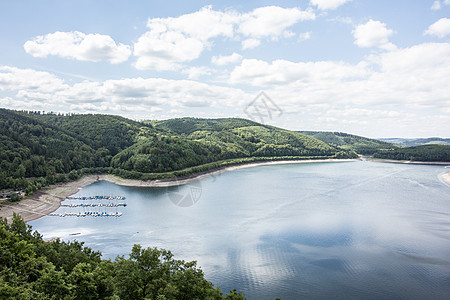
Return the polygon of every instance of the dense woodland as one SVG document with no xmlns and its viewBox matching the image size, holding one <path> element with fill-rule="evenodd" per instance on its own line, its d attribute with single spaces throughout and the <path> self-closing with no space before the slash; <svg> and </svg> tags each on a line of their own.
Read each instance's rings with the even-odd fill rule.
<svg viewBox="0 0 450 300">
<path fill-rule="evenodd" d="M 260 124 L 245 119 L 204 119 L 186 118 L 161 121 L 138 122 L 117 116 L 107 115 L 73 114 L 64 115 L 38 112 L 24 112 L 0 109 L 0 189 L 24 189 L 28 195 L 46 185 L 78 178 L 87 173 L 110 173 L 127 178 L 142 179 L 154 179 L 185 175 L 230 164 L 261 160 L 323 158 L 346 158 L 357 156 L 354 152 L 334 147 L 314 138 L 298 133 Z"/>
<path fill-rule="evenodd" d="M 396 150 L 381 151 L 375 154 L 374 157 L 377 158 L 398 160 L 419 161 L 427 161 L 434 162 L 432 161 L 450 162 L 450 145 L 445 145 L 431 144 L 429 145 L 424 145 L 412 147 L 395 149 Z"/>
<path fill-rule="evenodd" d="M 372 155 L 377 152 L 381 150 L 390 150 L 395 149 L 398 147 L 390 143 L 378 140 L 349 134 L 340 132 L 328 132 L 306 131 L 301 131 L 299 132 L 316 138 L 328 144 L 342 149 L 355 151 L 357 153 L 363 155 Z"/>
<path fill-rule="evenodd" d="M 187 262 L 175 259 L 170 251 L 154 248 L 145 249 L 138 245 L 134 245 L 128 258 L 121 256 L 117 257 L 114 261 L 101 259 L 101 253 L 92 250 L 79 242 L 66 242 L 59 240 L 45 242 L 40 234 L 34 231 L 19 216 L 15 216 L 9 225 L 4 218 L 0 220 L 0 299 L 134 299 L 245 299 L 242 294 L 234 290 L 224 296 L 221 290 L 205 279 L 203 271 L 197 267 L 196 262 Z"/>
</svg>

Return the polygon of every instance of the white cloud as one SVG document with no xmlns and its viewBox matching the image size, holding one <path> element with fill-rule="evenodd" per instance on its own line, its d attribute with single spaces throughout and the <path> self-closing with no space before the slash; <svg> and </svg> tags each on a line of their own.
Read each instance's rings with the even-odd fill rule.
<svg viewBox="0 0 450 300">
<path fill-rule="evenodd" d="M 448 18 L 441 18 L 441 19 L 437 21 L 428 27 L 428 29 L 423 34 L 436 36 L 442 38 L 448 35 L 450 35 L 450 19 Z"/>
<path fill-rule="evenodd" d="M 242 33 L 243 35 L 255 38 L 270 37 L 277 38 L 281 36 L 292 36 L 288 30 L 286 29 L 300 21 L 311 20 L 315 20 L 315 14 L 311 11 L 303 11 L 297 8 L 283 8 L 275 6 L 264 7 L 258 8 L 249 13 L 242 15 L 238 27 L 238 32 Z"/>
<path fill-rule="evenodd" d="M 323 61 L 321 62 L 299 62 L 297 63 L 285 60 L 276 60 L 271 63 L 255 59 L 244 59 L 240 66 L 235 67 L 230 76 L 230 83 L 245 83 L 257 86 L 275 85 L 282 84 L 287 84 L 295 82 L 310 83 L 318 82 L 322 80 L 331 81 L 342 80 L 355 77 L 359 78 L 364 77 L 367 73 L 363 64 L 354 66 L 340 62 Z"/>
<path fill-rule="evenodd" d="M 138 57 L 135 66 L 139 69 L 176 70 L 181 69 L 183 64 L 198 59 L 205 49 L 212 47 L 212 39 L 220 37 L 229 39 L 233 38 L 238 40 L 242 37 L 246 39 L 242 43 L 243 49 L 249 49 L 259 46 L 262 38 L 278 39 L 282 37 L 287 38 L 295 34 L 287 29 L 299 21 L 312 20 L 316 17 L 312 11 L 303 11 L 297 8 L 284 8 L 273 6 L 257 8 L 250 12 L 244 14 L 233 11 L 214 11 L 211 6 L 206 6 L 196 12 L 175 17 L 165 18 L 150 18 L 147 23 L 148 31 L 142 35 L 134 45 L 134 55 Z"/>
<path fill-rule="evenodd" d="M 47 72 L 43 72 L 37 71 L 30 69 L 22 69 L 14 67 L 4 66 L 0 66 L 0 90 L 22 90 L 39 91 L 54 92 L 64 88 L 66 88 L 63 81 L 54 75 Z"/>
<path fill-rule="evenodd" d="M 56 32 L 42 36 L 38 36 L 24 44 L 24 48 L 27 53 L 35 57 L 46 57 L 51 55 L 80 60 L 97 62 L 100 61 L 108 61 L 115 64 L 127 61 L 131 53 L 130 46 L 119 43 L 118 46 L 110 36 L 98 34 L 87 34 L 76 31 L 72 32 Z"/>
<path fill-rule="evenodd" d="M 276 95 L 283 100 L 285 105 L 296 107 L 300 107 L 305 104 L 334 103 L 360 105 L 404 105 L 418 107 L 431 107 L 438 109 L 445 107 L 450 107 L 450 87 L 447 82 L 450 77 L 450 43 L 434 43 L 432 44 L 421 44 L 413 47 L 384 52 L 355 64 L 329 61 L 315 62 L 292 62 L 284 60 L 277 60 L 270 62 L 253 59 L 244 59 L 240 65 L 235 67 L 230 75 L 229 82 L 233 84 L 247 84 L 270 89 L 270 95 Z"/>
<path fill-rule="evenodd" d="M 231 55 L 225 56 L 220 55 L 218 56 L 214 56 L 212 57 L 211 62 L 216 65 L 221 66 L 229 64 L 236 63 L 242 60 L 242 55 L 241 55 L 237 53 L 232 53 Z"/>
<path fill-rule="evenodd" d="M 437 10 L 441 9 L 441 4 L 439 0 L 435 0 L 432 5 L 431 8 L 431 10 Z"/>
<path fill-rule="evenodd" d="M 183 70 L 182 73 L 187 74 L 189 79 L 196 80 L 203 76 L 208 75 L 208 76 L 212 74 L 214 71 L 213 69 L 206 67 L 200 66 L 202 67 L 191 67 Z"/>
<path fill-rule="evenodd" d="M 305 33 L 300 33 L 299 36 L 299 41 L 305 41 L 311 39 L 311 34 L 313 33 L 309 32 L 303 32 Z"/>
<path fill-rule="evenodd" d="M 315 6 L 317 6 L 318 9 L 323 10 L 333 10 L 346 3 L 352 0 L 311 0 L 310 3 L 310 5 Z"/>
<path fill-rule="evenodd" d="M 442 8 L 442 4 L 446 5 L 450 5 L 450 0 L 444 0 L 441 4 L 441 1 L 439 0 L 435 0 L 432 5 L 430 9 L 433 10 L 438 10 Z"/>
<path fill-rule="evenodd" d="M 147 27 L 149 27 L 151 31 L 157 31 L 178 32 L 201 41 L 207 41 L 218 36 L 233 37 L 233 27 L 236 22 L 238 22 L 239 14 L 233 11 L 222 12 L 213 10 L 211 5 L 202 8 L 198 11 L 193 13 L 182 15 L 178 17 L 160 18 L 150 18 L 147 23 Z"/>
<path fill-rule="evenodd" d="M 352 32 L 355 39 L 355 44 L 360 47 L 368 48 L 373 47 L 377 47 L 388 50 L 392 50 L 396 47 L 391 43 L 389 41 L 389 37 L 393 34 L 392 30 L 386 28 L 386 24 L 379 21 L 375 21 L 371 19 L 367 23 L 358 25 Z"/>
<path fill-rule="evenodd" d="M 217 105 L 228 106 L 243 105 L 242 101 L 251 97 L 239 89 L 210 85 L 190 80 L 170 80 L 159 78 L 128 78 L 117 80 L 107 80 L 102 82 L 90 81 L 85 81 L 71 85 L 49 73 L 32 70 L 0 66 L 0 90 L 16 92 L 16 95 L 2 98 L 2 104 L 20 109 L 40 109 L 66 112 L 70 109 L 80 112 L 90 112 L 94 111 L 104 113 L 119 112 L 134 118 L 142 116 L 149 112 L 155 112 L 165 107 L 205 107 Z M 204 68 L 197 70 L 187 70 L 192 73 L 199 72 L 203 74 L 210 71 Z"/>
<path fill-rule="evenodd" d="M 253 39 L 253 38 L 251 39 L 247 39 L 242 41 L 242 48 L 243 50 L 256 48 L 257 47 L 261 44 L 261 41 L 257 39 Z"/>
<path fill-rule="evenodd" d="M 229 37 L 233 37 L 233 27 L 237 17 L 235 12 L 226 12 L 214 11 L 211 6 L 206 6 L 196 12 L 180 16 L 176 18 L 171 17 L 167 18 L 150 18 L 147 23 L 148 31 L 140 37 L 134 45 L 134 55 L 138 57 L 136 64 L 136 69 L 175 70 L 180 69 L 183 63 L 197 59 L 208 45 L 208 41 L 212 38 L 220 36 Z"/>
<path fill-rule="evenodd" d="M 179 32 L 169 31 L 162 29 L 153 28 L 153 29 L 141 36 L 138 41 L 134 45 L 134 55 L 139 57 L 135 65 L 137 69 L 175 70 L 179 69 L 181 62 L 191 61 L 199 57 L 204 48 L 204 44 L 199 40 L 193 38 L 187 37 Z"/>
</svg>

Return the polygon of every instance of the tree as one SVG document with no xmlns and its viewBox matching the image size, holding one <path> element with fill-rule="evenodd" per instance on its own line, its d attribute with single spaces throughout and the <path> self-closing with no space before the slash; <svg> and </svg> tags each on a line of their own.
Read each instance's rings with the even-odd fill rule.
<svg viewBox="0 0 450 300">
<path fill-rule="evenodd" d="M 163 296 L 167 299 L 203 299 L 209 297 L 213 299 L 221 299 L 221 294 L 220 290 L 214 288 L 213 284 L 206 280 L 202 271 L 196 267 L 196 262 L 185 262 L 181 260 L 175 260 L 171 252 L 163 249 L 151 248 L 144 249 L 139 245 L 134 245 L 129 260 L 120 257 L 117 261 L 116 291 L 119 296 L 124 299 L 142 299 L 149 298 L 154 299 Z"/>
<path fill-rule="evenodd" d="M 9 201 L 12 202 L 16 202 L 20 200 L 21 198 L 19 194 L 14 191 L 10 191 L 9 194 Z"/>
<path fill-rule="evenodd" d="M 95 281 L 94 275 L 92 271 L 92 266 L 88 263 L 78 263 L 74 268 L 68 277 L 68 281 L 72 286 L 72 294 L 75 299 L 96 299 L 98 298 L 96 282 Z"/>
</svg>

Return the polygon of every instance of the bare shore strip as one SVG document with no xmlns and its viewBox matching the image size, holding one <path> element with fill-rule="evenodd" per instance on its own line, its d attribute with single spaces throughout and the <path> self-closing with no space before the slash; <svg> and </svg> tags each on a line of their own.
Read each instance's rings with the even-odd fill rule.
<svg viewBox="0 0 450 300">
<path fill-rule="evenodd" d="M 343 162 L 356 161 L 360 159 L 319 159 L 315 160 L 295 160 L 277 161 L 257 162 L 213 169 L 208 171 L 193 174 L 189 176 L 181 178 L 172 178 L 148 181 L 125 179 L 110 174 L 104 175 L 86 175 L 77 180 L 44 188 L 26 199 L 16 203 L 10 203 L 5 201 L 0 204 L 0 217 L 5 218 L 9 221 L 13 218 L 13 213 L 19 214 L 26 222 L 34 220 L 52 213 L 60 207 L 60 203 L 68 197 L 76 193 L 84 187 L 99 181 L 107 181 L 121 186 L 144 187 L 167 187 L 187 184 L 208 177 L 217 175 L 229 171 L 245 168 L 268 165 L 307 163 L 330 162 Z"/>
</svg>

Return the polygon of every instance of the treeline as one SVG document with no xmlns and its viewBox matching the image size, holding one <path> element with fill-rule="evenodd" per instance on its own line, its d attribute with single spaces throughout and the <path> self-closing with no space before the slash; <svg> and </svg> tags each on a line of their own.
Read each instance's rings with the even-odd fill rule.
<svg viewBox="0 0 450 300">
<path fill-rule="evenodd" d="M 377 152 L 381 150 L 390 150 L 398 148 L 397 146 L 390 143 L 378 140 L 340 132 L 329 132 L 307 131 L 301 131 L 299 132 L 316 138 L 330 145 L 343 149 L 347 150 L 351 150 L 359 154 L 364 155 L 372 155 Z"/>
<path fill-rule="evenodd" d="M 0 189 L 24 189 L 28 195 L 46 185 L 76 179 L 81 174 L 97 171 L 112 173 L 120 176 L 137 178 L 164 177 L 169 173 L 210 164 L 225 160 L 273 157 L 277 159 L 284 157 L 328 157 L 351 158 L 357 156 L 353 151 L 337 148 L 312 137 L 243 119 L 230 118 L 226 119 L 205 119 L 185 118 L 160 121 L 136 122 L 122 117 L 109 115 L 79 115 L 75 114 L 61 115 L 50 113 L 23 112 L 0 109 Z"/>
<path fill-rule="evenodd" d="M 376 158 L 387 159 L 400 160 L 421 161 L 425 161 L 434 162 L 439 161 L 446 162 L 450 162 L 450 145 L 443 145 L 433 144 L 431 145 L 424 145 L 412 147 L 395 149 L 396 150 L 384 151 L 380 151 L 373 156 Z"/>
<path fill-rule="evenodd" d="M 82 242 L 65 242 L 58 239 L 46 242 L 42 240 L 42 236 L 23 221 L 19 216 L 15 215 L 11 223 L 7 224 L 6 219 L 0 219 L 0 299 L 139 299 L 245 299 L 242 294 L 234 290 L 224 296 L 221 290 L 205 279 L 203 271 L 197 267 L 196 262 L 186 262 L 182 260 L 176 260 L 171 252 L 163 249 L 151 248 L 145 249 L 138 245 L 134 245 L 128 258 L 121 256 L 117 257 L 114 261 L 101 259 L 101 253 L 84 246 Z"/>
</svg>

